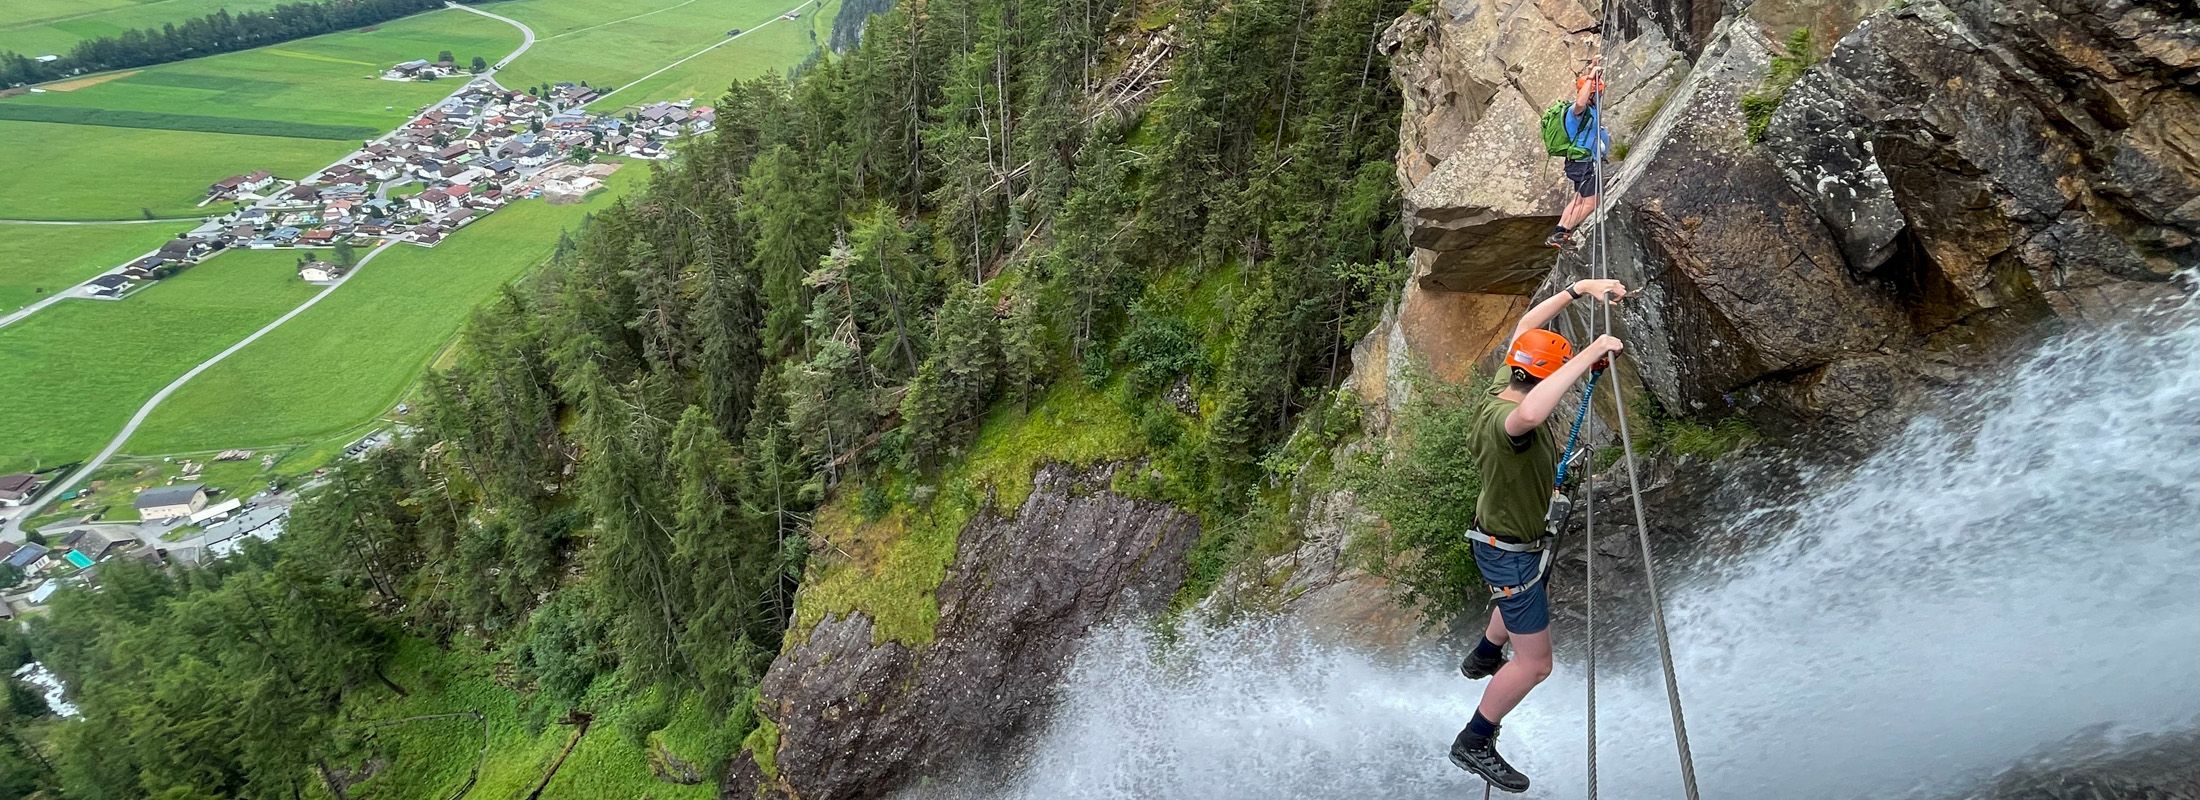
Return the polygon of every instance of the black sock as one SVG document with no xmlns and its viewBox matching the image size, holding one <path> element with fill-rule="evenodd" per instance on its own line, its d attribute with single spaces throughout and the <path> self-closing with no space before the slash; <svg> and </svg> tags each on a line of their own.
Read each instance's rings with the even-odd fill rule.
<svg viewBox="0 0 2200 800">
<path fill-rule="evenodd" d="M 1570 234 L 1570 229 L 1562 225 L 1554 226 L 1556 235 L 1565 235 Z"/>
<path fill-rule="evenodd" d="M 1495 736 L 1499 729 L 1499 725 L 1487 719 L 1477 711 L 1466 728 L 1466 733 L 1471 737 L 1478 740 L 1486 740 Z"/>
<path fill-rule="evenodd" d="M 1473 654 L 1476 658 L 1487 660 L 1501 657 L 1503 653 L 1503 646 L 1492 642 L 1485 635 L 1476 647 Z"/>
</svg>

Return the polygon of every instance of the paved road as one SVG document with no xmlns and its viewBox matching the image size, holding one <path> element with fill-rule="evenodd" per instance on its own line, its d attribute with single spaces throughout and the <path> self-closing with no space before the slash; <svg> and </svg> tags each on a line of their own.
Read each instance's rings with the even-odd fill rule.
<svg viewBox="0 0 2200 800">
<path fill-rule="evenodd" d="M 523 41 L 519 48 L 493 64 L 482 76 L 494 82 L 495 73 L 523 54 L 536 43 L 536 34 L 530 27 L 516 20 L 476 8 L 448 1 L 445 6 L 505 22 L 519 29 L 523 35 Z"/>
<path fill-rule="evenodd" d="M 23 537 L 21 522 L 37 515 L 40 509 L 84 480 L 120 450 L 139 427 L 161 403 L 195 377 L 316 305 L 359 274 L 369 263 L 381 254 L 401 245 L 387 241 L 361 258 L 353 268 L 314 296 L 221 352 L 195 366 L 163 388 L 141 406 L 124 427 L 97 456 L 83 464 L 64 481 L 49 487 L 33 502 L 23 507 L 0 527 L 0 541 L 20 541 Z M 517 21 L 453 3 L 452 7 L 504 21 L 521 29 L 525 37 L 520 47 L 496 63 L 504 64 L 526 51 L 536 40 L 533 31 Z M 443 101 L 430 104 L 422 113 L 407 121 L 407 125 L 466 90 L 463 86 Z M 0 320 L 0 327 L 10 323 L 20 316 L 11 315 L 10 319 Z M 351 152 L 332 164 L 332 167 L 349 159 Z M 481 77 L 493 79 L 494 68 Z M 385 134 L 378 141 L 392 134 Z"/>
</svg>

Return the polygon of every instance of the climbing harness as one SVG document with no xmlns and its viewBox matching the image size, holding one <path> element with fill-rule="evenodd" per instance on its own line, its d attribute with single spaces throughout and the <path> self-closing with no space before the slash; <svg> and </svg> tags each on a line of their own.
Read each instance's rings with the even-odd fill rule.
<svg viewBox="0 0 2200 800">
<path fill-rule="evenodd" d="M 1585 386 L 1582 399 L 1559 462 L 1553 485 L 1552 499 L 1547 510 L 1545 536 L 1529 542 L 1515 542 L 1499 538 L 1476 527 L 1467 530 L 1466 538 L 1510 553 L 1540 553 L 1536 574 L 1526 582 L 1513 586 L 1489 586 L 1492 599 L 1505 599 L 1530 590 L 1546 579 L 1554 558 L 1556 538 L 1571 512 L 1571 501 L 1563 491 L 1568 469 L 1574 460 L 1575 449 L 1580 440 L 1581 429 L 1588 415 L 1596 384 L 1603 372 L 1594 372 Z"/>
</svg>

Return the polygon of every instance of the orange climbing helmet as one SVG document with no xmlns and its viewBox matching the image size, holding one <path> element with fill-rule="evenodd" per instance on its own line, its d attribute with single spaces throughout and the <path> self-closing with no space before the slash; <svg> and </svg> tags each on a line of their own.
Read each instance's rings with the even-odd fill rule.
<svg viewBox="0 0 2200 800">
<path fill-rule="evenodd" d="M 1549 330 L 1537 328 L 1523 332 L 1511 343 L 1506 361 L 1506 365 L 1520 370 L 1538 380 L 1547 378 L 1572 357 L 1575 350 L 1565 337 Z"/>
</svg>

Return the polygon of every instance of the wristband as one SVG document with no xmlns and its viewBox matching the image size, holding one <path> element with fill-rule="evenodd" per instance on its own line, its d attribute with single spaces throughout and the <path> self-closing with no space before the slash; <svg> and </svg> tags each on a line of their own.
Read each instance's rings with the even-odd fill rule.
<svg viewBox="0 0 2200 800">
<path fill-rule="evenodd" d="M 1572 300 L 1578 300 L 1585 296 L 1575 290 L 1571 284 L 1565 290 L 1571 299 Z"/>
</svg>

